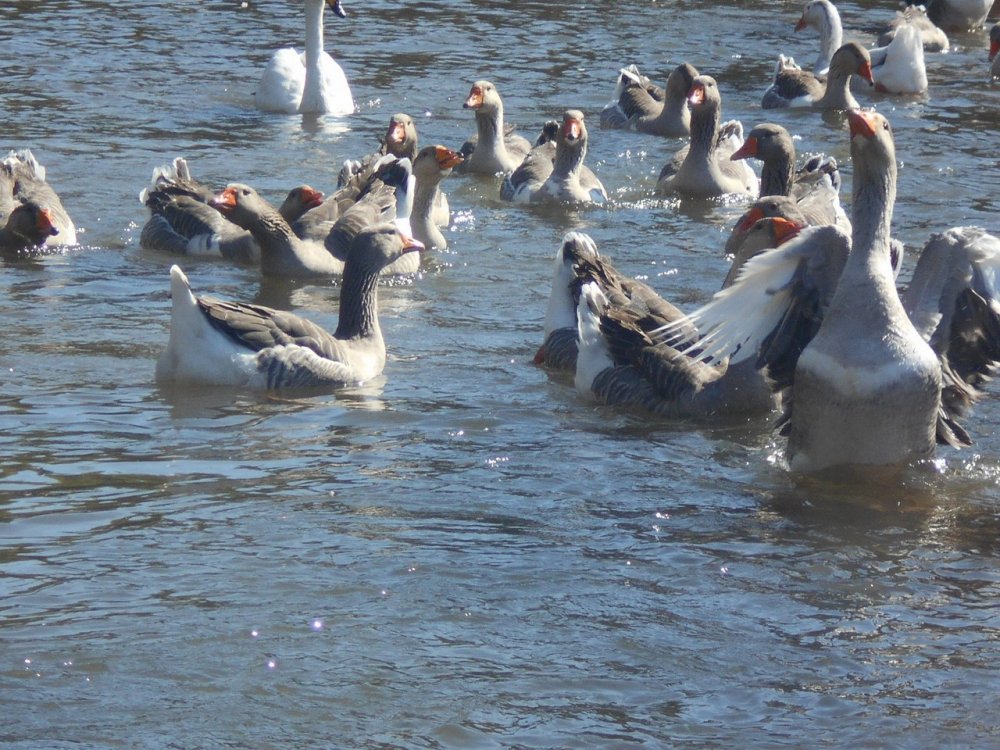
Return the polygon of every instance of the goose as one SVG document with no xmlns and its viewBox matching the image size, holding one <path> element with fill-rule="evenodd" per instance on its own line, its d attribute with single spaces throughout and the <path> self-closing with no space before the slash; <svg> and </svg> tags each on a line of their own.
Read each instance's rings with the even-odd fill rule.
<svg viewBox="0 0 1000 750">
<path fill-rule="evenodd" d="M 233 223 L 249 231 L 260 248 L 260 265 L 263 276 L 304 278 L 337 276 L 343 274 L 346 252 L 355 236 L 368 226 L 397 218 L 403 231 L 409 235 L 409 206 L 397 210 L 398 193 L 404 195 L 404 201 L 412 202 L 412 190 L 407 186 L 405 193 L 401 193 L 401 186 L 392 182 L 382 182 L 355 203 L 336 220 L 328 231 L 321 228 L 304 238 L 297 235 L 284 217 L 250 186 L 233 182 L 211 200 L 211 204 Z M 419 256 L 404 256 L 384 269 L 387 273 L 402 274 L 415 272 L 419 267 Z M 409 160 L 398 160 L 403 169 L 403 181 L 408 184 L 412 179 Z"/>
<path fill-rule="evenodd" d="M 416 181 L 413 199 L 412 214 L 410 218 L 413 236 L 429 249 L 445 250 L 448 244 L 435 217 L 441 181 L 451 174 L 453 168 L 463 161 L 463 157 L 457 152 L 442 145 L 426 146 L 420 150 L 413 163 L 413 173 Z"/>
<path fill-rule="evenodd" d="M 791 471 L 812 472 L 849 465 L 900 465 L 933 455 L 936 443 L 960 446 L 972 442 L 959 421 L 979 395 L 978 388 L 1000 361 L 1000 290 L 995 283 L 1000 266 L 1000 240 L 979 229 L 963 227 L 933 235 L 921 254 L 908 289 L 901 300 L 891 265 L 889 231 L 896 189 L 896 160 L 891 128 L 884 115 L 855 111 L 848 114 L 854 168 L 851 242 L 834 226 L 811 228 L 802 232 L 841 234 L 840 251 L 807 255 L 791 253 L 791 245 L 751 258 L 736 283 L 689 317 L 704 335 L 695 344 L 708 362 L 756 360 L 788 395 L 783 401 L 782 432 L 788 435 L 786 454 Z M 669 325 L 662 335 L 673 337 Z"/>
<path fill-rule="evenodd" d="M 876 42 L 876 46 L 886 46 L 891 42 L 900 26 L 908 24 L 912 25 L 918 30 L 924 51 L 929 52 L 944 52 L 948 50 L 950 45 L 947 33 L 930 20 L 925 5 L 907 5 L 901 10 L 896 12 L 895 17 L 880 34 Z"/>
<path fill-rule="evenodd" d="M 871 84 L 873 80 L 872 73 L 872 60 L 868 51 L 855 42 L 848 42 L 838 48 L 831 59 L 828 73 L 822 79 L 798 67 L 792 59 L 779 56 L 772 84 L 766 89 L 762 99 L 762 108 L 767 109 L 794 107 L 809 107 L 822 110 L 835 109 L 849 110 L 857 108 L 858 104 L 850 89 L 851 77 L 856 74 Z"/>
<path fill-rule="evenodd" d="M 187 160 L 178 156 L 170 163 L 154 168 L 150 185 L 140 193 L 140 202 L 148 207 L 151 214 L 141 230 L 140 245 L 145 249 L 180 255 L 218 257 L 244 264 L 258 264 L 260 259 L 260 249 L 256 241 L 248 231 L 230 221 L 209 204 L 216 194 L 211 188 L 193 178 Z M 279 210 L 286 221 L 295 221 L 306 212 L 322 204 L 323 194 L 304 184 L 290 190 Z"/>
<path fill-rule="evenodd" d="M 995 79 L 1000 77 L 1000 47 L 1000 23 L 992 25 L 989 34 L 989 48 L 988 59 L 991 63 L 990 72 L 991 77 Z"/>
<path fill-rule="evenodd" d="M 782 126 L 772 123 L 763 123 L 754 127 L 747 136 L 741 148 L 731 155 L 731 160 L 757 158 L 762 162 L 760 181 L 760 197 L 775 195 L 793 197 L 808 224 L 815 225 L 836 223 L 849 232 L 850 223 L 840 203 L 839 197 L 840 177 L 836 161 L 830 157 L 812 157 L 797 173 L 795 169 L 795 146 L 790 133 Z"/>
<path fill-rule="evenodd" d="M 926 4 L 927 15 L 934 24 L 942 29 L 957 31 L 967 31 L 981 28 L 990 12 L 994 0 L 929 0 Z"/>
<path fill-rule="evenodd" d="M 820 40 L 820 49 L 812 71 L 815 76 L 824 76 L 828 74 L 835 51 L 842 46 L 843 40 L 842 24 L 839 12 L 834 4 L 828 0 L 811 0 L 805 6 L 795 27 L 796 33 L 810 27 L 818 32 Z"/>
<path fill-rule="evenodd" d="M 887 46 L 874 48 L 869 51 L 872 63 L 872 71 L 876 91 L 892 94 L 917 94 L 925 92 L 928 85 L 922 44 L 916 27 L 910 23 L 899 26 L 893 39 Z"/>
<path fill-rule="evenodd" d="M 690 112 L 687 102 L 687 92 L 698 72 L 694 67 L 683 62 L 671 72 L 663 90 L 650 86 L 648 79 L 641 75 L 634 64 L 621 69 L 612 101 L 601 110 L 600 123 L 602 128 L 634 129 L 638 132 L 666 137 L 682 137 L 690 134 Z"/>
<path fill-rule="evenodd" d="M 364 383 L 381 374 L 387 354 L 378 319 L 377 280 L 383 268 L 421 247 L 419 243 L 401 234 L 395 225 L 388 223 L 363 229 L 354 240 L 345 266 L 337 330 L 332 335 L 317 325 L 297 315 L 249 303 L 225 302 L 205 297 L 196 298 L 183 271 L 176 264 L 170 269 L 172 306 L 169 341 L 156 366 L 156 381 L 231 386 L 253 389 L 330 388 Z"/>
<path fill-rule="evenodd" d="M 505 132 L 503 102 L 494 84 L 485 80 L 479 80 L 473 84 L 463 107 L 474 110 L 478 133 L 464 143 L 460 151 L 465 160 L 458 169 L 463 172 L 492 175 L 512 172 L 521 162 L 531 149 L 531 145 L 523 136 Z"/>
<path fill-rule="evenodd" d="M 371 170 L 385 155 L 391 155 L 401 159 L 408 158 L 412 163 L 416 159 L 419 148 L 419 138 L 415 122 L 412 117 L 404 113 L 397 113 L 391 116 L 386 132 L 378 150 L 359 161 L 346 160 L 338 176 L 338 189 L 345 187 L 353 177 Z M 439 189 L 435 195 L 431 213 L 432 220 L 441 227 L 447 227 L 450 223 L 450 208 L 448 199 L 445 193 Z"/>
<path fill-rule="evenodd" d="M 605 202 L 608 198 L 606 190 L 598 178 L 583 165 L 588 145 L 588 133 L 581 110 L 566 110 L 554 144 L 548 142 L 534 148 L 516 170 L 505 178 L 501 186 L 501 198 L 517 203 L 568 202 L 578 203 Z"/>
<path fill-rule="evenodd" d="M 757 176 L 745 162 L 731 160 L 730 156 L 743 145 L 742 125 L 737 121 L 729 121 L 721 125 L 721 99 L 715 78 L 705 75 L 698 75 L 688 91 L 688 101 L 691 108 L 691 126 L 690 143 L 675 154 L 660 172 L 657 188 L 662 193 L 678 193 L 689 197 L 704 198 L 717 197 L 728 193 L 756 195 L 759 185 Z"/>
<path fill-rule="evenodd" d="M 277 50 L 271 57 L 259 82 L 255 96 L 256 106 L 263 111 L 283 113 L 310 113 L 344 115 L 354 113 L 355 105 L 349 84 L 342 68 L 323 48 L 323 24 L 324 6 L 328 5 L 334 14 L 342 18 L 347 16 L 339 0 L 303 0 L 305 15 L 305 52 L 301 53 L 290 47 Z"/>
<path fill-rule="evenodd" d="M 46 238 L 45 245 L 78 245 L 76 228 L 55 191 L 47 181 L 47 169 L 38 162 L 31 149 L 12 149 L 0 163 L 0 222 L 6 224 L 17 207 L 23 204 L 31 204 L 30 208 L 15 217 L 15 226 L 21 225 L 29 213 L 35 213 L 42 208 L 48 211 L 48 219 L 57 231 Z"/>
<path fill-rule="evenodd" d="M 556 371 L 575 371 L 577 355 L 577 320 L 576 313 L 581 285 L 588 280 L 598 283 L 606 295 L 618 305 L 630 309 L 650 330 L 683 318 L 682 312 L 643 282 L 620 273 L 599 251 L 593 239 L 585 233 L 571 231 L 564 235 L 555 255 L 551 289 L 544 321 L 544 341 L 535 354 L 534 363 Z"/>
</svg>

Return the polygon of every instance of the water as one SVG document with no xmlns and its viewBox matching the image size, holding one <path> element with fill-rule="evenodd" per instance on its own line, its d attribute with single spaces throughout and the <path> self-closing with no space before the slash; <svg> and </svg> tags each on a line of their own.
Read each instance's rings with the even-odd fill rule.
<svg viewBox="0 0 1000 750">
<path fill-rule="evenodd" d="M 800 136 L 800 152 L 836 155 L 850 184 L 847 138 L 839 123 L 807 112 L 761 113 L 758 103 L 779 50 L 812 61 L 816 36 L 792 33 L 800 5 L 763 0 L 745 3 L 355 2 L 348 21 L 327 20 L 327 45 L 347 70 L 361 111 L 347 119 L 262 115 L 249 96 L 270 49 L 302 39 L 296 2 L 107 3 L 88 0 L 14 1 L 1 6 L 3 147 L 32 147 L 80 228 L 84 249 L 0 267 L 0 451 L 0 745 L 11 748 L 558 747 L 982 747 L 998 745 L 1000 544 L 998 403 L 995 386 L 967 423 L 977 445 L 883 481 L 838 483 L 790 477 L 767 424 L 657 422 L 588 404 L 564 380 L 534 368 L 554 251 L 567 229 L 584 229 L 620 265 L 686 307 L 706 300 L 724 275 L 723 240 L 742 206 L 682 204 L 653 196 L 654 177 L 677 144 L 595 127 L 620 65 L 632 61 L 659 80 L 682 59 L 719 79 L 726 114 L 751 125 L 772 118 Z M 422 142 L 458 146 L 474 128 L 463 102 L 473 79 L 496 82 L 511 120 L 530 134 L 568 107 L 582 108 L 591 122 L 590 162 L 614 196 L 610 207 L 545 213 L 500 204 L 495 180 L 455 176 L 444 183 L 456 213 L 448 252 L 428 258 L 419 279 L 382 287 L 380 302 L 389 358 L 383 378 L 339 394 L 303 397 L 155 386 L 152 366 L 168 335 L 168 258 L 137 247 L 145 210 L 136 199 L 155 166 L 184 154 L 197 177 L 218 185 L 238 178 L 274 198 L 301 181 L 329 190 L 340 161 L 367 153 L 397 110 L 416 117 Z M 895 231 L 914 256 L 930 232 L 961 224 L 995 225 L 998 90 L 986 82 L 984 31 L 952 36 L 952 52 L 929 57 L 930 96 L 902 99 L 861 94 L 892 120 L 901 164 Z M 287 307 L 334 327 L 338 284 L 262 285 L 257 271 L 204 261 L 184 262 L 196 291 Z M 841 5 L 847 34 L 867 43 L 887 11 L 870 3 Z"/>
</svg>

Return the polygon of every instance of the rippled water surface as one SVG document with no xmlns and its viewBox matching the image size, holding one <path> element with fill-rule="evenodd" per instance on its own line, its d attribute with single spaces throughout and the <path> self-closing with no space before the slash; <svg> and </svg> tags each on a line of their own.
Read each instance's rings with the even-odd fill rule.
<svg viewBox="0 0 1000 750">
<path fill-rule="evenodd" d="M 114 3 L 86 0 L 12 1 L 0 5 L 2 147 L 32 147 L 80 228 L 84 248 L 32 260 L 0 261 L 0 707 L 0 746 L 12 748 L 565 747 L 990 747 L 1000 745 L 1000 564 L 1000 403 L 995 385 L 968 422 L 977 445 L 883 481 L 802 480 L 789 476 L 767 423 L 670 423 L 596 407 L 529 362 L 539 342 L 553 255 L 566 229 L 585 229 L 616 262 L 685 307 L 707 300 L 726 270 L 722 241 L 742 206 L 668 202 L 653 195 L 655 176 L 677 143 L 596 128 L 619 66 L 632 61 L 659 80 L 682 59 L 719 79 L 725 114 L 751 125 L 772 118 L 798 135 L 801 152 L 830 152 L 842 163 L 849 197 L 848 143 L 840 122 L 801 112 L 762 113 L 758 104 L 779 50 L 812 61 L 816 35 L 792 32 L 801 6 L 792 2 L 420 2 L 354 1 L 347 21 L 327 19 L 327 46 L 348 71 L 360 112 L 345 119 L 256 113 L 250 93 L 271 49 L 302 40 L 300 4 L 280 0 Z M 614 196 L 608 207 L 542 213 L 499 203 L 496 180 L 453 175 L 445 184 L 455 213 L 448 252 L 427 257 L 419 279 L 381 287 L 380 307 L 390 360 L 378 381 L 332 396 L 271 395 L 155 386 L 152 367 L 168 333 L 168 258 L 137 247 L 145 210 L 136 197 L 157 165 L 184 154 L 198 177 L 217 185 L 238 178 L 274 198 L 301 181 L 329 190 L 341 160 L 369 152 L 394 111 L 413 114 L 424 142 L 458 146 L 474 127 L 461 103 L 475 78 L 493 79 L 504 96 L 509 120 L 529 134 L 570 106 L 584 109 L 591 123 L 590 162 Z M 929 57 L 930 95 L 902 99 L 859 93 L 893 121 L 901 167 L 894 229 L 914 258 L 930 232 L 965 223 L 997 230 L 998 89 L 986 82 L 986 31 L 952 35 L 952 52 Z M 184 264 L 196 291 L 294 309 L 331 329 L 336 319 L 338 284 L 263 285 L 254 269 L 191 259 Z M 848 37 L 869 43 L 890 2 L 840 5 Z"/>
</svg>

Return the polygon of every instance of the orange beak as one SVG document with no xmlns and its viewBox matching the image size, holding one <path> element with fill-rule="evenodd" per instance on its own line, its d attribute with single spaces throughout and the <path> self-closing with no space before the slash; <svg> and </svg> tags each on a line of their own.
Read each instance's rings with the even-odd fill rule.
<svg viewBox="0 0 1000 750">
<path fill-rule="evenodd" d="M 405 138 L 405 127 L 401 122 L 391 121 L 386 138 L 387 141 L 398 144 L 403 142 Z"/>
<path fill-rule="evenodd" d="M 873 138 L 877 130 L 877 114 L 873 111 L 850 110 L 847 115 L 851 137 L 861 135 L 868 139 Z"/>
<path fill-rule="evenodd" d="M 470 109 L 478 109 L 483 106 L 484 98 L 482 89 L 478 86 L 473 86 L 467 99 L 463 105 L 463 108 Z"/>
<path fill-rule="evenodd" d="M 870 61 L 864 61 L 856 73 L 870 84 L 874 83 Z"/>
<path fill-rule="evenodd" d="M 538 349 L 533 359 L 533 364 L 540 365 L 544 363 L 546 354 L 546 348 L 543 343 Z"/>
<path fill-rule="evenodd" d="M 210 204 L 222 212 L 225 213 L 235 208 L 237 204 L 237 197 L 236 188 L 228 187 L 210 201 Z"/>
<path fill-rule="evenodd" d="M 400 232 L 399 235 L 403 243 L 403 253 L 411 252 L 425 249 L 425 245 L 417 240 Z"/>
<path fill-rule="evenodd" d="M 804 16 L 799 19 L 794 29 L 795 32 L 801 31 L 807 27 L 808 25 Z"/>
<path fill-rule="evenodd" d="M 738 150 L 731 155 L 731 160 L 738 160 L 757 156 L 758 143 L 757 138 L 753 136 L 749 136 Z"/>
<path fill-rule="evenodd" d="M 778 245 L 782 244 L 787 240 L 797 235 L 804 226 L 793 221 L 780 217 L 775 217 L 771 219 L 773 223 L 775 237 Z"/>
<path fill-rule="evenodd" d="M 54 236 L 60 232 L 54 225 L 52 214 L 50 210 L 46 208 L 42 208 L 38 212 L 36 219 L 36 228 L 40 236 Z"/>
<path fill-rule="evenodd" d="M 324 201 L 324 194 L 320 191 L 310 188 L 312 187 L 304 186 L 301 189 L 302 200 L 304 205 L 309 209 L 319 206 Z"/>
<path fill-rule="evenodd" d="M 444 170 L 452 168 L 456 166 L 464 161 L 464 157 L 454 150 L 438 145 L 435 149 L 435 157 L 440 169 Z"/>
<path fill-rule="evenodd" d="M 996 55 L 1000 52 L 1000 40 L 991 40 L 988 57 L 988 60 L 992 61 Z"/>
<path fill-rule="evenodd" d="M 746 213 L 741 221 L 737 225 L 737 230 L 741 233 L 745 233 L 760 219 L 765 218 L 763 210 L 758 207 L 754 207 Z"/>
<path fill-rule="evenodd" d="M 694 105 L 698 105 L 704 103 L 705 96 L 704 85 L 696 83 L 691 86 L 688 92 L 687 96 L 689 104 Z"/>
<path fill-rule="evenodd" d="M 570 118 L 564 121 L 562 131 L 564 138 L 571 141 L 579 139 L 582 135 L 582 125 L 578 119 Z"/>
</svg>

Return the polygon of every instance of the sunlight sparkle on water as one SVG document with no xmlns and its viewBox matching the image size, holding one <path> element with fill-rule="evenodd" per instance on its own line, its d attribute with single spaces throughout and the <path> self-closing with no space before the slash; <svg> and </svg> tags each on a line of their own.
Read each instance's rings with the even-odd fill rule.
<svg viewBox="0 0 1000 750">
<path fill-rule="evenodd" d="M 314 631 L 322 630 L 323 626 L 323 621 L 317 618 L 312 621 L 311 626 Z"/>
</svg>

